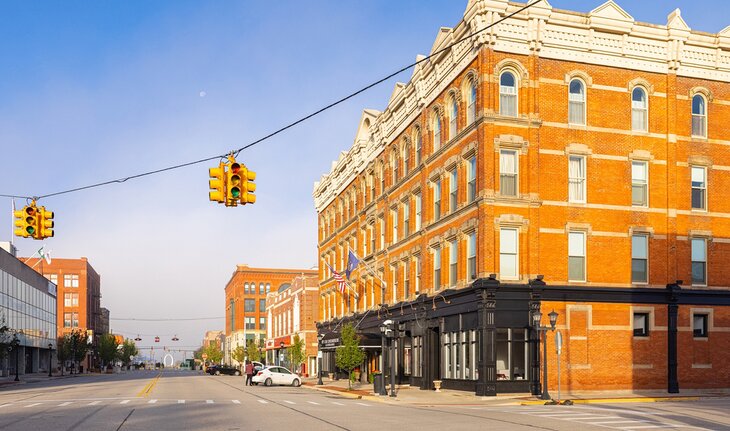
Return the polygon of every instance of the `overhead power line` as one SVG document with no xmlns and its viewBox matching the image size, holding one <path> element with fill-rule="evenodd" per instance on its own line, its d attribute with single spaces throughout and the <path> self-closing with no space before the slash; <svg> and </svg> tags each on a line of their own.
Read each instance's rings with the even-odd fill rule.
<svg viewBox="0 0 730 431">
<path fill-rule="evenodd" d="M 277 135 L 362 93 L 432 58 L 477 35 L 541 2 L 543 0 L 536 0 L 503 17 L 480 30 L 471 33 L 467 36 L 452 43 L 443 48 L 438 50 L 423 58 L 400 68 L 384 77 L 373 82 L 321 108 L 282 127 L 231 152 L 237 156 L 242 151 L 252 147 Z M 225 157 L 226 153 L 188 162 L 117 179 L 97 183 L 38 196 L 28 196 L 5 194 L 0 194 L 2 197 L 31 199 L 36 200 L 108 185 L 116 183 L 123 183 L 129 180 L 164 172 L 189 166 Z"/>
<path fill-rule="evenodd" d="M 226 318 L 224 317 L 209 317 L 187 318 L 118 318 L 110 317 L 110 320 L 127 321 L 144 321 L 149 322 L 172 321 L 191 321 L 212 320 L 217 320 Z"/>
</svg>

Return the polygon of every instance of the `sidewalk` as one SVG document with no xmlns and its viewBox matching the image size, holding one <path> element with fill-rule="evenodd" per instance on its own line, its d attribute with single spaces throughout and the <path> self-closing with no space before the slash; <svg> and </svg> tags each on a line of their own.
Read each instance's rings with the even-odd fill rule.
<svg viewBox="0 0 730 431">
<path fill-rule="evenodd" d="M 352 390 L 348 390 L 348 380 L 335 380 L 323 379 L 324 385 L 316 386 L 317 378 L 304 379 L 303 386 L 310 389 L 336 394 L 350 398 L 357 398 L 388 403 L 419 405 L 423 406 L 454 405 L 493 406 L 542 404 L 546 403 L 537 396 L 522 393 L 514 394 L 502 394 L 491 397 L 480 397 L 471 392 L 443 389 L 439 392 L 423 390 L 405 385 L 396 387 L 396 397 L 374 395 L 372 384 L 353 383 Z M 695 401 L 709 398 L 730 397 L 730 388 L 728 389 L 682 390 L 679 394 L 670 394 L 665 391 L 655 390 L 575 391 L 571 392 L 561 391 L 561 400 L 570 400 L 577 404 L 598 403 L 655 402 L 676 401 Z M 557 398 L 557 389 L 549 391 L 553 397 Z M 387 393 L 390 394 L 390 386 Z"/>
<path fill-rule="evenodd" d="M 58 373 L 54 373 L 50 378 L 46 372 L 44 373 L 20 374 L 19 377 L 19 381 L 15 381 L 15 374 L 12 374 L 6 377 L 0 377 L 0 388 L 8 387 L 30 383 L 41 382 L 59 379 L 94 375 L 99 373 L 70 374 L 66 373 L 62 376 Z"/>
</svg>

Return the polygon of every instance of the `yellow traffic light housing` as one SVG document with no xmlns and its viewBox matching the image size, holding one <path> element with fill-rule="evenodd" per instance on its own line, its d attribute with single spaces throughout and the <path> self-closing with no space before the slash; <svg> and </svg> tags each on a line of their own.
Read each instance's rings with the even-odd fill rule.
<svg viewBox="0 0 730 431">
<path fill-rule="evenodd" d="M 35 238 L 38 230 L 38 211 L 34 204 L 32 205 L 26 205 L 23 209 L 14 211 L 14 216 L 16 219 L 14 222 L 16 228 L 14 232 L 16 236 L 25 237 L 23 238 L 31 237 Z"/>
<path fill-rule="evenodd" d="M 252 193 L 256 191 L 256 184 L 252 182 L 256 179 L 256 173 L 244 167 L 241 174 L 244 179 L 244 183 L 242 189 L 243 191 L 240 200 L 243 205 L 250 203 L 252 204 L 256 202 L 256 195 Z"/>
<path fill-rule="evenodd" d="M 235 161 L 231 155 L 226 176 L 227 180 L 226 197 L 226 206 L 237 206 L 238 202 L 241 197 L 241 188 L 242 184 L 241 177 L 241 165 Z"/>
<path fill-rule="evenodd" d="M 226 166 L 222 161 L 217 168 L 209 168 L 209 174 L 210 178 L 209 183 L 210 190 L 209 195 L 209 200 L 223 203 L 226 201 L 226 179 L 225 168 Z"/>
<path fill-rule="evenodd" d="M 54 220 L 53 222 L 54 214 L 52 211 L 46 211 L 44 206 L 42 206 L 37 209 L 38 217 L 38 223 L 37 236 L 33 237 L 37 239 L 43 239 L 55 236 L 54 235 L 54 231 L 52 229 L 54 226 Z"/>
</svg>

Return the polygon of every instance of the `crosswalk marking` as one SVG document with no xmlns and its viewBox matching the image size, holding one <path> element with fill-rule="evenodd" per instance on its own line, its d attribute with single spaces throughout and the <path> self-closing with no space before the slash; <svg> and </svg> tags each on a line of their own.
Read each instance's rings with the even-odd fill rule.
<svg viewBox="0 0 730 431">
<path fill-rule="evenodd" d="M 185 400 L 178 400 L 178 404 L 185 404 Z"/>
<path fill-rule="evenodd" d="M 315 405 L 320 405 L 319 403 L 312 401 L 308 401 L 308 403 Z"/>
<path fill-rule="evenodd" d="M 26 405 L 25 408 L 27 408 L 35 406 L 42 404 L 43 403 L 31 403 L 33 404 Z"/>
<path fill-rule="evenodd" d="M 240 404 L 240 401 L 238 400 L 233 400 L 231 401 L 235 404 Z"/>
<path fill-rule="evenodd" d="M 260 403 L 264 404 L 268 404 L 268 401 L 263 400 L 261 399 L 256 400 Z"/>
<path fill-rule="evenodd" d="M 99 400 L 95 401 L 94 401 L 87 404 L 88 405 L 97 405 L 102 401 L 97 401 Z"/>
<path fill-rule="evenodd" d="M 357 402 L 356 404 L 363 406 L 369 407 L 370 405 L 365 403 Z"/>
<path fill-rule="evenodd" d="M 205 403 L 209 404 L 213 404 L 214 402 L 214 401 L 209 399 L 205 401 L 207 402 Z"/>
<path fill-rule="evenodd" d="M 128 399 L 126 400 L 124 400 L 119 403 L 121 404 L 126 404 L 130 402 L 130 400 Z"/>
<path fill-rule="evenodd" d="M 285 403 L 292 404 L 292 405 L 296 403 L 293 402 L 288 400 L 283 400 Z"/>
<path fill-rule="evenodd" d="M 66 406 L 72 404 L 72 402 L 64 402 L 58 405 L 60 407 Z"/>
<path fill-rule="evenodd" d="M 344 406 L 344 404 L 338 402 L 334 402 L 334 401 L 331 403 L 339 406 Z"/>
<path fill-rule="evenodd" d="M 153 400 L 149 400 L 148 403 L 149 404 L 153 404 L 157 403 L 158 400 L 156 399 L 151 399 Z"/>
</svg>

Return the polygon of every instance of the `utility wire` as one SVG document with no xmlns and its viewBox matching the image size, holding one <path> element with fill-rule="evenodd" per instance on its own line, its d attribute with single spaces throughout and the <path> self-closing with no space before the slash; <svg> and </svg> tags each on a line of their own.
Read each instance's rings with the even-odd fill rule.
<svg viewBox="0 0 730 431">
<path fill-rule="evenodd" d="M 272 132 L 234 151 L 236 158 L 239 153 L 279 134 L 311 118 L 340 104 L 388 80 L 407 70 L 431 59 L 452 48 L 458 44 L 520 13 L 543 0 L 536 0 L 503 17 L 480 30 L 471 33 L 467 36 L 450 44 L 443 48 L 413 63 L 409 64 L 386 76 L 354 92 Z M 177 169 L 224 157 L 227 155 L 214 156 L 155 170 L 117 179 L 47 194 L 33 197 L 12 195 L 0 195 L 1 197 L 22 198 L 37 200 L 45 198 L 103 186 L 118 183 L 123 183 L 129 180 Z"/>
<path fill-rule="evenodd" d="M 129 321 L 145 321 L 149 322 L 168 321 L 189 321 L 212 320 L 217 320 L 226 318 L 221 316 L 222 317 L 211 317 L 189 318 L 118 318 L 110 317 L 110 320 Z"/>
</svg>

